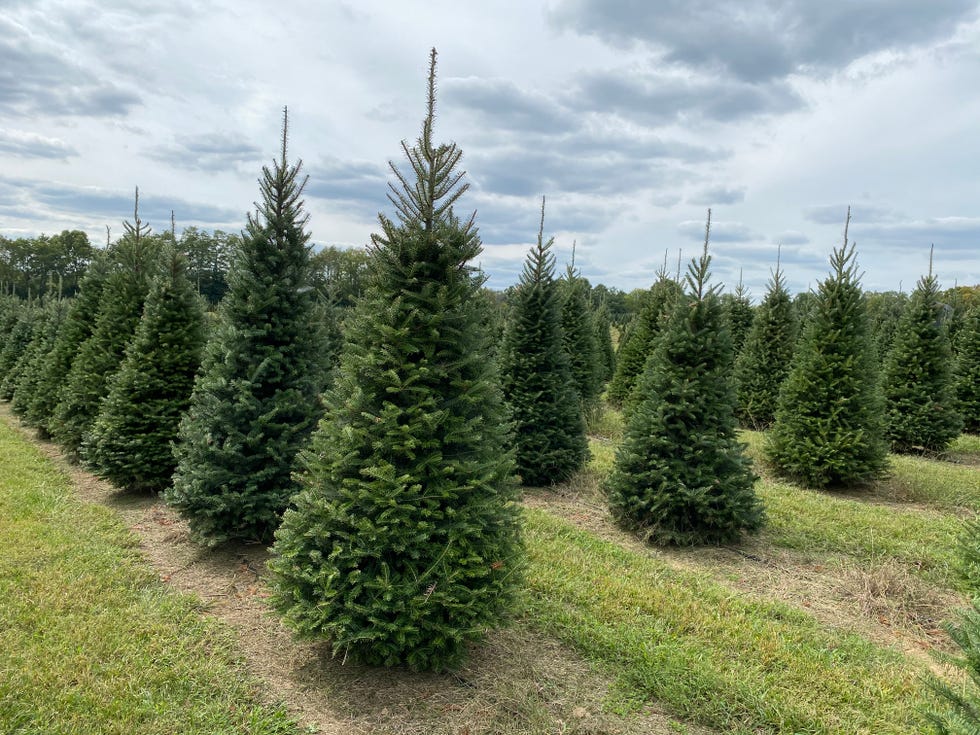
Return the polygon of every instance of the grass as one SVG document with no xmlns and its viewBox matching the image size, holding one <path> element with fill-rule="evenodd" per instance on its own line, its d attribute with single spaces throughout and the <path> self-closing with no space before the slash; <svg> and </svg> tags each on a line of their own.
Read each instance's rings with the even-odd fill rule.
<svg viewBox="0 0 980 735">
<path fill-rule="evenodd" d="M 287 735 L 297 730 L 283 708 L 260 704 L 254 687 L 235 654 L 230 633 L 204 616 L 196 599 L 168 591 L 150 572 L 140 557 L 133 538 L 110 511 L 74 500 L 67 479 L 10 428 L 0 422 L 0 516 L 4 530 L 0 536 L 0 732 L 15 734 L 69 733 L 73 735 L 146 733 Z"/>
<path fill-rule="evenodd" d="M 656 699 L 678 716 L 731 733 L 904 733 L 915 731 L 919 669 L 896 652 L 878 647 L 859 636 L 825 628 L 809 615 L 782 604 L 748 601 L 702 576 L 674 570 L 663 561 L 623 549 L 540 510 L 528 510 L 525 525 L 529 556 L 528 581 L 532 592 L 531 613 L 536 623 L 603 665 L 617 678 L 620 708 Z"/>
</svg>

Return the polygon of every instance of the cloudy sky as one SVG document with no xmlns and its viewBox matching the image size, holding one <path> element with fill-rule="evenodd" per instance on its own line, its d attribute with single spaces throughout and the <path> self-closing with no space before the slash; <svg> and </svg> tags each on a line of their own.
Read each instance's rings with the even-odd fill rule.
<svg viewBox="0 0 980 735">
<path fill-rule="evenodd" d="M 131 215 L 133 186 L 140 186 L 143 219 L 164 230 L 174 209 L 178 224 L 238 231 L 255 199 L 260 168 L 276 155 L 282 106 L 290 109 L 290 152 L 309 173 L 306 200 L 313 242 L 362 247 L 377 228 L 377 212 L 392 210 L 386 198 L 387 160 L 400 161 L 400 140 L 415 140 L 423 113 L 428 50 L 439 49 L 437 139 L 460 144 L 471 187 L 461 206 L 475 211 L 485 247 L 480 262 L 497 288 L 513 283 L 536 232 L 541 195 L 547 196 L 546 234 L 554 234 L 561 263 L 577 241 L 576 263 L 592 281 L 626 289 L 649 286 L 666 253 L 671 269 L 700 250 L 707 207 L 712 207 L 714 276 L 732 289 L 741 271 L 754 298 L 761 297 L 778 248 L 792 290 L 806 289 L 826 274 L 830 250 L 841 241 L 847 205 L 867 289 L 909 289 L 928 266 L 929 245 L 935 244 L 935 268 L 944 285 L 980 283 L 980 9 L 976 0 L 603 0 L 389 1 L 129 0 L 0 0 L 0 233 L 9 237 L 80 228 L 99 242 Z"/>
</svg>

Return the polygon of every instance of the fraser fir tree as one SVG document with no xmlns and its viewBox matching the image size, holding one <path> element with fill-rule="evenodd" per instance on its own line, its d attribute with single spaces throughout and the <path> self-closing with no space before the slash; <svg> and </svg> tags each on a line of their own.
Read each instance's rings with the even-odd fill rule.
<svg viewBox="0 0 980 735">
<path fill-rule="evenodd" d="M 737 398 L 737 416 L 743 426 L 758 430 L 766 429 L 774 419 L 779 390 L 788 373 L 798 335 L 795 311 L 778 264 L 770 281 L 766 295 L 756 313 L 744 346 L 735 363 L 734 380 Z"/>
<path fill-rule="evenodd" d="M 740 279 L 733 294 L 722 297 L 724 304 L 731 337 L 733 353 L 737 357 L 740 353 L 753 323 L 754 313 L 748 292 L 743 283 L 740 270 Z"/>
<path fill-rule="evenodd" d="M 657 280 L 651 288 L 649 298 L 623 341 L 617 354 L 615 371 L 608 389 L 608 397 L 613 404 L 621 406 L 627 401 L 639 376 L 643 371 L 648 357 L 655 349 L 656 340 L 663 328 L 674 305 L 677 301 L 682 289 L 676 281 L 667 277 L 666 266 L 659 271 Z"/>
<path fill-rule="evenodd" d="M 323 346 L 308 281 L 309 265 L 307 215 L 303 213 L 301 162 L 291 166 L 287 161 L 287 119 L 284 111 L 280 160 L 262 170 L 260 185 L 262 200 L 250 217 L 228 274 L 229 288 L 219 307 L 217 323 L 205 350 L 201 371 L 194 385 L 190 408 L 180 425 L 173 487 L 165 493 L 166 500 L 188 519 L 193 539 L 213 546 L 232 539 L 270 541 L 290 498 L 299 487 L 292 476 L 297 457 L 321 413 L 319 397 L 324 377 Z"/>
<path fill-rule="evenodd" d="M 766 454 L 781 474 L 812 487 L 861 485 L 879 477 L 887 467 L 887 444 L 884 438 L 883 404 L 876 353 L 872 345 L 863 295 L 860 286 L 853 246 L 848 244 L 845 225 L 844 244 L 831 255 L 831 275 L 820 284 L 812 303 L 805 331 L 796 349 L 790 372 L 780 392 L 774 425 L 767 436 Z"/>
<path fill-rule="evenodd" d="M 975 305 L 967 313 L 957 334 L 957 347 L 954 368 L 954 385 L 958 410 L 962 418 L 964 431 L 976 434 L 980 432 L 980 305 Z"/>
<path fill-rule="evenodd" d="M 893 451 L 902 452 L 924 451 L 941 453 L 959 433 L 963 422 L 956 410 L 951 365 L 951 351 L 941 303 L 938 280 L 932 272 L 931 254 L 929 275 L 920 279 L 899 322 L 891 348 L 885 360 L 883 383 L 886 412 L 886 437 L 891 443 Z"/>
<path fill-rule="evenodd" d="M 980 636 L 980 601 L 975 599 L 969 608 L 960 611 L 956 622 L 945 626 L 948 633 L 959 649 L 959 656 L 943 656 L 945 660 L 961 670 L 964 675 L 962 684 L 955 685 L 946 680 L 930 675 L 927 682 L 935 697 L 935 702 L 926 713 L 931 732 L 937 735 L 977 735 L 980 731 Z"/>
<path fill-rule="evenodd" d="M 50 422 L 58 404 L 65 396 L 67 377 L 82 344 L 91 336 L 97 316 L 102 293 L 109 270 L 109 264 L 106 257 L 98 256 L 89 264 L 81 280 L 78 294 L 68 304 L 65 320 L 50 351 L 39 366 L 37 385 L 26 412 L 26 419 L 29 424 L 36 427 L 43 438 L 50 437 Z"/>
<path fill-rule="evenodd" d="M 484 278 L 469 264 L 482 251 L 472 218 L 461 223 L 451 208 L 467 188 L 458 169 L 461 153 L 455 144 L 435 146 L 432 141 L 435 95 L 435 54 L 433 50 L 428 87 L 428 111 L 416 146 L 403 145 L 412 170 L 404 174 L 391 165 L 399 184 L 390 195 L 399 215 L 397 221 L 380 216 L 382 233 L 373 237 L 371 284 L 351 322 L 335 388 L 328 395 L 327 412 L 313 438 L 300 491 L 277 533 L 272 562 L 274 603 L 288 625 L 304 637 L 328 639 L 335 654 L 372 664 L 405 665 L 418 669 L 443 669 L 461 661 L 467 644 L 498 623 L 517 585 L 520 551 L 513 465 L 506 449 L 506 420 L 487 338 L 484 300 L 478 294 Z"/>
<path fill-rule="evenodd" d="M 513 300 L 500 355 L 503 391 L 514 425 L 514 439 L 518 472 L 524 485 L 544 485 L 562 481 L 582 467 L 589 455 L 580 400 L 566 350 L 562 326 L 559 284 L 554 278 L 555 257 L 551 250 L 553 239 L 544 240 L 544 199 L 542 199 L 541 222 L 536 246 L 529 251 Z"/>
<path fill-rule="evenodd" d="M 625 527 L 636 529 L 657 543 L 686 545 L 731 542 L 762 527 L 764 516 L 762 506 L 753 489 L 754 479 L 750 462 L 736 436 L 733 393 L 731 387 L 732 350 L 724 313 L 715 287 L 708 287 L 710 257 L 708 253 L 710 209 L 703 256 L 689 265 L 686 282 L 689 292 L 678 301 L 633 393 L 635 401 L 607 488 L 612 513 Z"/>
<path fill-rule="evenodd" d="M 18 365 L 31 342 L 38 317 L 39 306 L 34 302 L 21 302 L 16 309 L 15 320 L 9 330 L 6 340 L 0 353 L 0 399 L 9 401 L 12 396 L 18 374 Z"/>
<path fill-rule="evenodd" d="M 599 364 L 600 388 L 612 378 L 616 363 L 615 350 L 612 339 L 612 325 L 607 304 L 602 301 L 594 313 L 594 325 L 599 357 Z"/>
<path fill-rule="evenodd" d="M 67 302 L 58 296 L 45 302 L 43 306 L 30 343 L 21 359 L 20 374 L 16 379 L 11 401 L 14 412 L 24 418 L 37 391 L 43 363 L 53 347 L 67 311 Z"/>
<path fill-rule="evenodd" d="M 149 228 L 139 217 L 137 188 L 133 223 L 125 222 L 126 235 L 114 245 L 110 254 L 112 271 L 107 275 L 100 297 L 99 308 L 91 334 L 80 347 L 67 376 L 60 400 L 49 423 L 51 436 L 70 453 L 78 453 L 85 436 L 97 417 L 101 402 L 107 393 L 110 379 L 120 366 L 127 342 L 132 338 L 141 315 L 151 279 L 157 265 L 156 245 L 149 237 Z"/>
<path fill-rule="evenodd" d="M 172 448 L 180 419 L 188 407 L 195 374 L 199 366 L 203 341 L 203 311 L 201 301 L 186 276 L 186 261 L 173 246 L 167 246 L 161 275 L 153 283 L 142 315 L 119 371 L 113 377 L 108 393 L 82 451 L 98 474 L 123 489 L 160 492 L 169 486 L 175 466 Z"/>
<path fill-rule="evenodd" d="M 584 416 L 589 416 L 597 403 L 602 385 L 600 358 L 593 315 L 588 298 L 588 283 L 575 272 L 574 265 L 570 265 L 564 278 L 560 282 L 562 347 L 568 358 L 572 379 L 578 393 Z"/>
</svg>

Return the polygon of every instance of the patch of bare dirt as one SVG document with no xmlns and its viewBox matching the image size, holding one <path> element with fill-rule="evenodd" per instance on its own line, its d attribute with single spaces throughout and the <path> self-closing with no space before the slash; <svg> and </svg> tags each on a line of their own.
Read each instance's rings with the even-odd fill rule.
<svg viewBox="0 0 980 735">
<path fill-rule="evenodd" d="M 268 593 L 264 581 L 268 551 L 259 545 L 231 545 L 211 551 L 191 543 L 185 522 L 157 497 L 125 493 L 66 460 L 57 446 L 39 440 L 10 413 L 8 405 L 0 405 L 0 417 L 27 437 L 70 478 L 80 499 L 112 508 L 139 539 L 141 551 L 164 583 L 204 600 L 209 613 L 234 629 L 251 673 L 258 679 L 266 699 L 285 703 L 307 732 L 327 735 L 357 733 L 412 735 L 444 734 L 460 735 L 538 733 L 660 735 L 682 732 L 692 735 L 711 735 L 709 730 L 679 723 L 652 705 L 646 711 L 625 717 L 603 711 L 612 682 L 590 668 L 589 664 L 559 642 L 531 631 L 518 620 L 510 629 L 494 631 L 482 645 L 474 646 L 465 668 L 450 674 L 427 674 L 343 664 L 322 644 L 295 641 L 265 604 Z"/>
<path fill-rule="evenodd" d="M 937 650 L 951 650 L 951 642 L 942 625 L 955 609 L 964 607 L 967 601 L 955 592 L 926 583 L 896 563 L 887 563 L 871 568 L 858 567 L 846 557 L 831 554 L 813 555 L 767 546 L 763 540 L 749 539 L 737 547 L 664 548 L 651 546 L 634 535 L 619 528 L 611 519 L 596 479 L 583 472 L 576 481 L 567 486 L 527 491 L 524 501 L 527 506 L 542 508 L 602 538 L 640 553 L 656 557 L 677 568 L 703 574 L 741 594 L 760 600 L 776 600 L 804 610 L 826 625 L 858 633 L 878 644 L 895 648 L 937 670 L 941 668 L 932 654 Z"/>
</svg>

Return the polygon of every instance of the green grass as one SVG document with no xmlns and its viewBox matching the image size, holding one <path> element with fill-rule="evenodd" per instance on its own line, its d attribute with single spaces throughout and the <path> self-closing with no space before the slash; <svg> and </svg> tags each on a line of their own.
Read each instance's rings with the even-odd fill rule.
<svg viewBox="0 0 980 735">
<path fill-rule="evenodd" d="M 883 649 L 858 636 L 824 628 L 809 615 L 781 604 L 748 601 L 702 576 L 673 570 L 664 562 L 600 539 L 542 511 L 528 510 L 525 517 L 532 621 L 574 646 L 617 678 L 621 707 L 655 698 L 675 715 L 731 733 L 838 733 L 882 735 L 917 731 L 915 712 L 920 671 L 897 652 Z"/>
<path fill-rule="evenodd" d="M 235 651 L 228 632 L 203 615 L 195 599 L 168 591 L 149 571 L 137 552 L 135 541 L 109 510 L 74 500 L 67 478 L 7 426 L 0 421 L 0 635 L 0 732 L 13 734 L 180 734 L 249 733 L 256 735 L 283 735 L 297 730 L 283 709 L 261 705 Z"/>
</svg>

